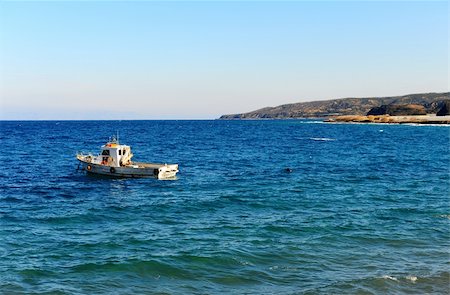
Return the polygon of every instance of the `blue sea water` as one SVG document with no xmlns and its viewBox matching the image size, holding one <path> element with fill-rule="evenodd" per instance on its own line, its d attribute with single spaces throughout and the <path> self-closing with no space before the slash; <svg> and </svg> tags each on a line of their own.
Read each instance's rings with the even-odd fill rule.
<svg viewBox="0 0 450 295">
<path fill-rule="evenodd" d="M 450 197 L 450 128 L 445 126 L 378 125 L 364 124 L 329 124 L 308 120 L 280 121 L 0 121 L 0 293 L 7 294 L 356 294 L 448 294 L 450 281 Z M 153 179 L 117 179 L 91 176 L 77 170 L 76 151 L 96 151 L 116 130 L 120 131 L 121 142 L 132 146 L 136 160 L 175 163 L 181 165 L 178 180 L 164 181 Z"/>
</svg>

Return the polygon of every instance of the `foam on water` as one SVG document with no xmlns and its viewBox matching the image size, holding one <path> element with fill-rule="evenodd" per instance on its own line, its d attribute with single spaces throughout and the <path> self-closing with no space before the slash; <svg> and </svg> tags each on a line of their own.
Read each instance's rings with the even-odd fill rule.
<svg viewBox="0 0 450 295">
<path fill-rule="evenodd" d="M 450 214 L 440 214 L 442 215 L 438 215 L 438 217 L 443 218 L 450 219 Z"/>
<path fill-rule="evenodd" d="M 382 277 L 383 279 L 387 279 L 395 281 L 397 281 L 399 280 L 395 277 L 387 275 L 383 275 Z"/>
<path fill-rule="evenodd" d="M 334 141 L 337 139 L 322 137 L 315 137 L 311 138 L 308 138 L 314 141 Z"/>
<path fill-rule="evenodd" d="M 414 283 L 416 282 L 418 278 L 417 277 L 412 275 L 409 275 L 405 277 L 406 279 Z"/>
</svg>

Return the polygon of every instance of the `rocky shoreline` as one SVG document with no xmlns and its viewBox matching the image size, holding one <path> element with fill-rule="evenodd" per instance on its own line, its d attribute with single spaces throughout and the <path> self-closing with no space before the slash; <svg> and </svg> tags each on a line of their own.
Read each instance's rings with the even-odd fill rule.
<svg viewBox="0 0 450 295">
<path fill-rule="evenodd" d="M 334 116 L 327 118 L 324 122 L 337 123 L 347 122 L 358 123 L 382 123 L 405 124 L 450 124 L 450 116 L 437 116 L 433 114 L 429 114 L 427 115 L 421 115 L 401 116 L 379 115 L 354 115 Z"/>
</svg>

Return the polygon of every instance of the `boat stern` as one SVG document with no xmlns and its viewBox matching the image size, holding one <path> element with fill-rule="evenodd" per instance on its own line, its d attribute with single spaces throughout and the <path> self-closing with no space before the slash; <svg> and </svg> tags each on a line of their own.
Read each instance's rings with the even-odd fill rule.
<svg viewBox="0 0 450 295">
<path fill-rule="evenodd" d="M 158 168 L 158 174 L 156 175 L 158 179 L 169 179 L 174 178 L 179 171 L 178 166 L 178 164 L 165 164 L 165 165 Z"/>
</svg>

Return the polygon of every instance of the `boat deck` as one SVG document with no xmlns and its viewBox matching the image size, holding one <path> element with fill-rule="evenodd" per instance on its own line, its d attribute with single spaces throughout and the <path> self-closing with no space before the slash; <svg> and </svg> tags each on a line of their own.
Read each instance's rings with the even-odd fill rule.
<svg viewBox="0 0 450 295">
<path fill-rule="evenodd" d="M 159 168 L 163 166 L 165 166 L 165 164 L 155 163 L 151 163 L 137 162 L 133 162 L 129 165 L 126 166 L 133 166 L 137 165 L 140 168 Z"/>
</svg>

